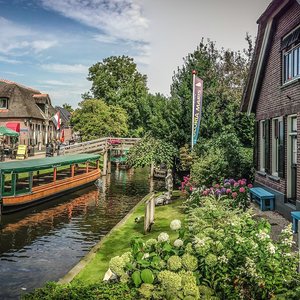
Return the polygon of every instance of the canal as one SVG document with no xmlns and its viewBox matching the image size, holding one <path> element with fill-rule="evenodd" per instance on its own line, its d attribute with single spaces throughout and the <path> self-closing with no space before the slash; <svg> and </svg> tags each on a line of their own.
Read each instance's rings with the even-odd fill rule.
<svg viewBox="0 0 300 300">
<path fill-rule="evenodd" d="M 41 287 L 46 281 L 56 281 L 64 275 L 116 224 L 124 217 L 131 208 L 149 192 L 150 184 L 148 177 L 148 170 L 144 169 L 137 170 L 114 170 L 102 184 L 94 185 L 52 201 L 17 213 L 2 216 L 0 232 L 0 299 L 18 299 L 20 295 L 32 290 L 37 287 Z M 155 190 L 164 182 L 155 182 Z"/>
</svg>

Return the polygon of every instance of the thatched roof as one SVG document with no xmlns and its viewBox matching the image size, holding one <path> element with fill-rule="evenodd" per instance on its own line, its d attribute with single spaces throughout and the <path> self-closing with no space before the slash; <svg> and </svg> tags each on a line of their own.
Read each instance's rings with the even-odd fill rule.
<svg viewBox="0 0 300 300">
<path fill-rule="evenodd" d="M 39 107 L 38 104 L 40 105 L 47 104 L 50 117 L 56 112 L 52 106 L 50 98 L 48 94 L 42 94 L 37 90 L 29 88 L 14 82 L 2 79 L 0 79 L 0 98 L 3 97 L 8 98 L 8 110 L 1 110 L 0 118 L 32 118 L 45 120 L 46 118 L 42 111 Z"/>
</svg>

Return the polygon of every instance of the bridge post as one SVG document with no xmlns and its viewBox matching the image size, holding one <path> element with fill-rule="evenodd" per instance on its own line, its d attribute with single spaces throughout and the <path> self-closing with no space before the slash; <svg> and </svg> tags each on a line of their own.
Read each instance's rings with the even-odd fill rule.
<svg viewBox="0 0 300 300">
<path fill-rule="evenodd" d="M 103 170 L 102 175 L 105 176 L 107 175 L 107 163 L 108 155 L 108 151 L 106 148 L 103 154 Z"/>
<path fill-rule="evenodd" d="M 112 150 L 108 149 L 107 154 L 107 173 L 110 174 L 111 174 L 111 151 Z"/>
</svg>

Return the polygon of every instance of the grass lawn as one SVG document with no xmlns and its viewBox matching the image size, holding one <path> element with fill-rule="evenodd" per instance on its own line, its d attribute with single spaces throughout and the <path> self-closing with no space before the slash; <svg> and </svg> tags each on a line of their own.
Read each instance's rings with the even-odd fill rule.
<svg viewBox="0 0 300 300">
<path fill-rule="evenodd" d="M 151 232 L 145 235 L 143 233 L 143 221 L 139 223 L 135 223 L 135 218 L 138 216 L 144 216 L 144 202 L 139 205 L 125 223 L 118 228 L 110 235 L 104 238 L 103 243 L 95 256 L 79 274 L 74 278 L 73 283 L 79 280 L 83 283 L 87 284 L 96 283 L 102 280 L 106 271 L 107 271 L 109 262 L 111 258 L 129 250 L 130 246 L 130 240 L 134 237 L 140 237 L 145 240 L 152 238 L 157 238 L 160 232 L 168 232 L 172 241 L 177 238 L 177 232 L 171 231 L 169 226 L 171 221 L 175 219 L 179 219 L 183 222 L 185 216 L 181 207 L 182 203 L 185 198 L 179 191 L 174 191 L 172 196 L 177 198 L 170 204 L 162 206 L 155 206 L 155 223 L 152 227 Z"/>
</svg>

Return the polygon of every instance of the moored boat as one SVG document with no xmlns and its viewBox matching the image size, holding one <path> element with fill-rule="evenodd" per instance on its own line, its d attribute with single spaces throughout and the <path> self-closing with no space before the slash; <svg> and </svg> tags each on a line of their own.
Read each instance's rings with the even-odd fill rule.
<svg viewBox="0 0 300 300">
<path fill-rule="evenodd" d="M 34 159 L 23 161 L 17 161 L 0 163 L 0 177 L 1 187 L 0 191 L 1 195 L 0 213 L 10 213 L 36 204 L 37 202 L 44 201 L 54 198 L 68 191 L 78 189 L 92 183 L 99 178 L 101 172 L 99 166 L 99 161 L 100 155 L 92 154 L 78 154 L 62 156 L 49 157 L 38 159 Z"/>
</svg>

